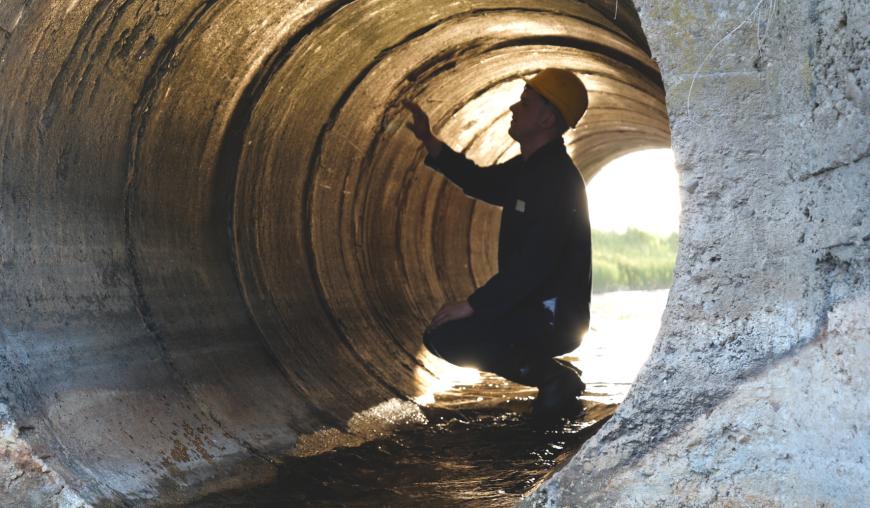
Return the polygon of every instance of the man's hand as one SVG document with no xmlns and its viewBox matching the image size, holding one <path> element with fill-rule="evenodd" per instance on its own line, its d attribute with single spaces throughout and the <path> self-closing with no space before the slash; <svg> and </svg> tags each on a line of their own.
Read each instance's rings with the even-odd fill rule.
<svg viewBox="0 0 870 508">
<path fill-rule="evenodd" d="M 470 304 L 464 301 L 444 305 L 437 313 L 428 327 L 427 330 L 433 330 L 445 323 L 455 320 L 469 317 L 474 314 L 474 310 Z"/>
<path fill-rule="evenodd" d="M 420 141 L 426 142 L 429 138 L 433 137 L 428 116 L 417 103 L 409 100 L 402 100 L 403 106 L 411 112 L 413 121 L 408 123 L 407 126 Z"/>
<path fill-rule="evenodd" d="M 409 100 L 403 100 L 403 106 L 411 112 L 413 121 L 408 123 L 407 126 L 420 141 L 422 141 L 431 156 L 437 157 L 441 150 L 441 141 L 436 138 L 432 133 L 428 116 L 417 103 Z"/>
</svg>

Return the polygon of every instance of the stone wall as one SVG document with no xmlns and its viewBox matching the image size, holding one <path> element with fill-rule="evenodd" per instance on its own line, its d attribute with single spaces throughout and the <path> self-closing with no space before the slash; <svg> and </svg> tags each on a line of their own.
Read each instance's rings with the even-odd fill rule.
<svg viewBox="0 0 870 508">
<path fill-rule="evenodd" d="M 805 505 L 858 506 L 870 498 L 870 405 L 866 395 L 870 361 L 870 100 L 870 4 L 859 1 L 706 1 L 684 2 L 637 1 L 641 20 L 666 84 L 674 147 L 680 173 L 683 205 L 680 246 L 673 289 L 653 353 L 624 404 L 600 433 L 526 502 L 527 506 L 776 506 Z"/>
</svg>

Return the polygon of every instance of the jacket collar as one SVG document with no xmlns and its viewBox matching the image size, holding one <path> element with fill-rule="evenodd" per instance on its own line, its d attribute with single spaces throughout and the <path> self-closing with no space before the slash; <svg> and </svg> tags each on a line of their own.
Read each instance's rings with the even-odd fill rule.
<svg viewBox="0 0 870 508">
<path fill-rule="evenodd" d="M 537 150 L 525 162 L 526 167 L 542 163 L 567 153 L 563 138 L 559 136 Z"/>
</svg>

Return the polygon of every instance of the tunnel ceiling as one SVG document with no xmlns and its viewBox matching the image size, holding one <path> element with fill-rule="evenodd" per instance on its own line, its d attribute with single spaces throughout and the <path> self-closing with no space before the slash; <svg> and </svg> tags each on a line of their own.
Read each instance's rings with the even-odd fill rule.
<svg viewBox="0 0 870 508">
<path fill-rule="evenodd" d="M 519 96 L 524 78 L 549 65 L 577 71 L 590 89 L 590 111 L 565 140 L 587 180 L 610 159 L 637 149 L 670 146 L 662 83 L 631 2 L 529 1 L 266 1 L 225 2 L 85 1 L 38 3 L 17 0 L 0 4 L 0 133 L 2 212 L 2 364 L 11 414 L 32 424 L 34 446 L 54 451 L 51 465 L 90 498 L 136 498 L 201 481 L 228 463 L 291 451 L 297 436 L 325 426 L 341 427 L 351 415 L 387 399 L 420 395 L 432 378 L 418 339 L 426 320 L 445 300 L 462 298 L 494 272 L 498 210 L 473 203 L 422 164 L 422 149 L 404 126 L 409 116 L 398 106 L 403 98 L 419 100 L 443 139 L 485 165 L 517 154 L 507 135 L 509 105 Z"/>
</svg>

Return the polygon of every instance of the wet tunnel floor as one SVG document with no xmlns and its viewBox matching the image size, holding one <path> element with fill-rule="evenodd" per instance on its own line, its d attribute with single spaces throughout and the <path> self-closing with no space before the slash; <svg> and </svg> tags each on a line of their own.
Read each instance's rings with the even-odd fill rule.
<svg viewBox="0 0 870 508">
<path fill-rule="evenodd" d="M 419 408 L 425 418 L 354 447 L 336 448 L 326 452 L 286 459 L 273 482 L 260 487 L 212 494 L 187 506 L 194 507 L 260 506 L 269 507 L 325 506 L 408 507 L 511 507 L 566 463 L 615 411 L 650 352 L 668 296 L 668 290 L 606 293 L 594 296 L 592 306 L 594 320 L 579 349 L 564 358 L 582 368 L 588 389 L 582 398 L 586 414 L 555 427 L 539 428 L 529 414 L 536 389 L 514 384 L 491 374 L 472 375 L 460 383 L 434 394 L 434 401 Z"/>
<path fill-rule="evenodd" d="M 457 386 L 436 396 L 435 403 L 420 408 L 429 423 L 400 429 L 391 435 L 351 448 L 341 448 L 313 456 L 286 460 L 274 482 L 259 488 L 213 494 L 189 506 L 196 507 L 255 506 L 293 507 L 300 506 L 436 506 L 504 507 L 512 506 L 570 458 L 579 448 L 614 412 L 616 405 L 584 400 L 585 414 L 549 427 L 540 427 L 530 416 L 531 402 L 536 390 L 507 382 L 495 376 L 482 375 L 480 382 L 473 385 Z"/>
</svg>

